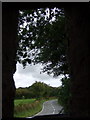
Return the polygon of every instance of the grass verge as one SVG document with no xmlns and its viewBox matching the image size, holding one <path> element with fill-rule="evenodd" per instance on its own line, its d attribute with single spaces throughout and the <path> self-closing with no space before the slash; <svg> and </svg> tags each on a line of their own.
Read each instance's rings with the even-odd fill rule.
<svg viewBox="0 0 90 120">
<path fill-rule="evenodd" d="M 32 99 L 34 100 L 30 99 L 26 100 L 28 99 L 26 99 L 22 99 L 24 100 L 15 100 L 14 104 L 15 103 L 14 113 L 14 117 L 30 117 L 36 114 L 42 110 L 42 107 L 43 103 L 47 100 L 45 99 L 38 100 Z M 30 101 L 30 102 L 29 103 L 29 101 Z M 20 102 L 21 102 L 21 103 L 20 104 Z"/>
<path fill-rule="evenodd" d="M 16 106 L 25 104 L 29 104 L 35 102 L 37 100 L 35 99 L 17 99 L 15 100 L 14 101 L 14 105 Z"/>
</svg>

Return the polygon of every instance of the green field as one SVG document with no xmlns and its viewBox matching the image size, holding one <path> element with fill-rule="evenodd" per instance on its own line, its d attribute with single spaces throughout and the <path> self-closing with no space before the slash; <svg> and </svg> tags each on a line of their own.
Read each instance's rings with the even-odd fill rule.
<svg viewBox="0 0 90 120">
<path fill-rule="evenodd" d="M 14 105 L 16 106 L 24 104 L 29 104 L 35 102 L 36 99 L 16 99 L 18 100 L 14 100 Z"/>
</svg>

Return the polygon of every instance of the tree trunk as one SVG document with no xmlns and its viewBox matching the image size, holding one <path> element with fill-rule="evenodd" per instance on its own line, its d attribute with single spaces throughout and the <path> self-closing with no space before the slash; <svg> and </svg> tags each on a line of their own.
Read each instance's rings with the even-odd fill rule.
<svg viewBox="0 0 90 120">
<path fill-rule="evenodd" d="M 89 88 L 89 78 L 90 80 L 89 73 L 90 73 L 89 70 L 90 61 L 89 52 L 89 43 L 88 45 L 90 38 L 89 40 L 90 32 L 90 9 L 88 5 L 84 6 L 74 5 L 68 8 L 65 8 L 66 21 L 67 31 L 67 36 L 69 36 L 69 45 L 68 43 L 69 51 L 69 59 L 71 74 L 71 91 L 72 95 L 70 103 L 70 115 L 74 116 L 78 116 L 83 117 L 90 116 L 90 114 L 88 106 L 90 104 L 89 95 L 90 97 Z"/>
<path fill-rule="evenodd" d="M 16 55 L 17 43 L 17 31 L 18 15 L 18 11 L 14 9 L 10 9 L 10 7 L 6 6 L 4 6 L 5 4 L 1 7 L 3 7 L 2 12 L 2 27 L 3 27 L 2 31 L 2 35 L 3 39 L 2 44 L 3 49 L 2 52 L 2 117 L 5 118 L 9 118 L 13 117 L 14 107 L 14 102 L 15 90 L 15 86 L 13 78 L 13 75 L 16 70 L 16 64 L 15 59 Z"/>
</svg>

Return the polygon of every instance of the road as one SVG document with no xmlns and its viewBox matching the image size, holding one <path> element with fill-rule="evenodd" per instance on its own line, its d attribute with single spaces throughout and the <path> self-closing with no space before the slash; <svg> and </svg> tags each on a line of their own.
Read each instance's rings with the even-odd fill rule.
<svg viewBox="0 0 90 120">
<path fill-rule="evenodd" d="M 59 113 L 62 108 L 63 107 L 58 104 L 58 100 L 57 99 L 55 100 L 51 100 L 44 102 L 43 106 L 42 111 L 35 115 L 35 116 L 46 115 L 55 114 L 59 114 Z"/>
</svg>

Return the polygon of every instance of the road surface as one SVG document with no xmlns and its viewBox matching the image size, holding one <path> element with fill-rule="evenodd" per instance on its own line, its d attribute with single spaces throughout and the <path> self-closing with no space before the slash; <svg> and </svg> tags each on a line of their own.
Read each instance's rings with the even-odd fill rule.
<svg viewBox="0 0 90 120">
<path fill-rule="evenodd" d="M 55 100 L 51 100 L 44 102 L 43 106 L 42 111 L 35 115 L 35 116 L 46 115 L 55 114 L 59 114 L 59 113 L 62 108 L 63 107 L 58 104 L 58 100 L 57 99 Z"/>
<path fill-rule="evenodd" d="M 50 100 L 43 103 L 43 107 L 41 111 L 35 115 L 31 117 L 27 117 L 27 118 L 31 118 L 36 116 L 47 115 L 55 114 L 59 114 L 59 113 L 62 109 L 63 107 L 58 104 L 58 100 L 56 99 L 54 100 Z"/>
</svg>

